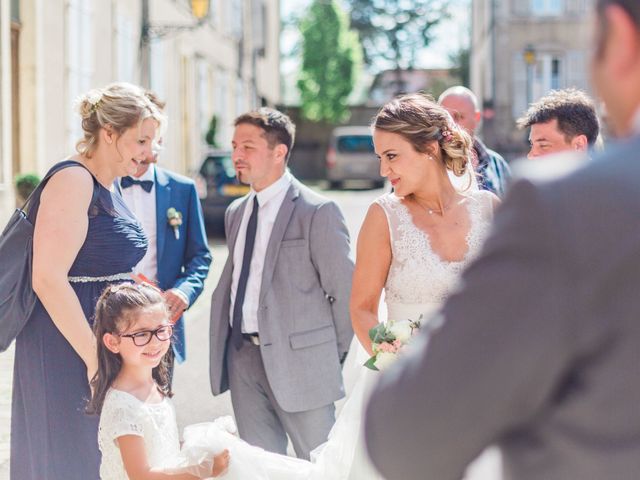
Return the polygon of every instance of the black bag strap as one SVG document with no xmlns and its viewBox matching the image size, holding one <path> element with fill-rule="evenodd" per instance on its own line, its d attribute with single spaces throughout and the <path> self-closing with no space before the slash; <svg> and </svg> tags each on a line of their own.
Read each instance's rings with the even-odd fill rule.
<svg viewBox="0 0 640 480">
<path fill-rule="evenodd" d="M 32 223 L 34 223 L 39 206 L 41 193 L 49 180 L 58 172 L 66 168 L 73 166 L 80 166 L 85 169 L 90 173 L 93 180 L 93 189 L 92 198 L 89 207 L 90 208 L 95 202 L 99 193 L 100 185 L 96 178 L 86 166 L 77 161 L 68 159 L 60 162 L 52 167 L 34 190 L 29 196 L 21 209 Z"/>
</svg>

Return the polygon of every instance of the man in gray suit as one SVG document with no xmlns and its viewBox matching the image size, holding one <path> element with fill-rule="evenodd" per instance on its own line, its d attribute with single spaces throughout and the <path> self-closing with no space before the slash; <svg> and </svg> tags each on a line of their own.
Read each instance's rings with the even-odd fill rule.
<svg viewBox="0 0 640 480">
<path fill-rule="evenodd" d="M 387 479 L 453 480 L 461 478 L 467 465 L 488 445 L 497 444 L 502 448 L 506 478 L 522 480 L 628 480 L 640 478 L 640 203 L 640 4 L 639 0 L 597 0 L 597 46 L 592 63 L 594 86 L 604 101 L 616 134 L 626 138 L 603 154 L 560 175 L 545 171 L 549 164 L 527 161 L 533 177 L 515 182 L 496 217 L 494 230 L 478 260 L 464 274 L 461 289 L 443 306 L 443 326 L 430 337 L 424 334 L 408 357 L 384 373 L 370 400 L 366 416 L 366 438 L 372 460 Z"/>
<path fill-rule="evenodd" d="M 210 342 L 210 376 L 212 392 L 216 395 L 229 389 L 240 436 L 250 443 L 275 452 L 286 454 L 288 434 L 299 457 L 308 459 L 311 450 L 325 441 L 334 421 L 334 402 L 344 396 L 341 367 L 353 335 L 348 308 L 353 264 L 350 254 L 349 235 L 341 212 L 336 204 L 310 190 L 295 179 L 286 169 L 294 139 L 295 127 L 287 116 L 273 109 L 262 109 L 242 115 L 235 120 L 232 157 L 239 180 L 251 185 L 251 193 L 230 205 L 224 218 L 230 254 L 212 299 Z"/>
</svg>

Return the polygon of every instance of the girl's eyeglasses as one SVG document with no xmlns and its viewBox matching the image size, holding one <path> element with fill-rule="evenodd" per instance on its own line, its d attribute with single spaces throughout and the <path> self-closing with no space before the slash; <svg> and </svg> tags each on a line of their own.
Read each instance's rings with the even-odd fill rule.
<svg viewBox="0 0 640 480">
<path fill-rule="evenodd" d="M 120 337 L 127 337 L 132 339 L 134 345 L 141 347 L 147 345 L 152 339 L 154 335 L 161 341 L 166 341 L 170 339 L 172 335 L 173 331 L 173 325 L 164 325 L 154 330 L 145 330 L 130 334 L 119 334 Z"/>
</svg>

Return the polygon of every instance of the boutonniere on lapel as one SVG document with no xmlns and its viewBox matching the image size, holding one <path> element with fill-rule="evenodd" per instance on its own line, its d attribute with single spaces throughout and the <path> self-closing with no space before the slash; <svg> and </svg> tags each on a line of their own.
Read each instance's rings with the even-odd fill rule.
<svg viewBox="0 0 640 480">
<path fill-rule="evenodd" d="M 180 236 L 179 228 L 182 223 L 182 213 L 176 210 L 176 209 L 172 207 L 167 210 L 167 219 L 168 223 L 173 229 L 176 240 L 179 240 Z"/>
</svg>

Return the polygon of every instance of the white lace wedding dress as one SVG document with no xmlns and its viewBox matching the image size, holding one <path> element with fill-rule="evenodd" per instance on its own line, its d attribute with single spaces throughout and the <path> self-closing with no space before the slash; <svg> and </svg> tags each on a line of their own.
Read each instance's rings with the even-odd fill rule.
<svg viewBox="0 0 640 480">
<path fill-rule="evenodd" d="M 149 441 L 146 447 L 154 451 L 149 458 L 166 455 L 163 463 L 165 472 L 190 471 L 188 465 L 196 465 L 203 460 L 203 451 L 218 452 L 223 448 L 229 448 L 231 458 L 230 469 L 225 479 L 280 480 L 374 480 L 382 478 L 375 471 L 366 455 L 362 425 L 363 410 L 371 387 L 379 374 L 362 366 L 369 356 L 355 338 L 343 371 L 347 388 L 347 397 L 326 442 L 312 452 L 310 462 L 271 453 L 249 445 L 233 436 L 215 423 L 191 426 L 185 429 L 185 445 L 177 457 L 167 462 L 170 451 L 159 442 Z M 491 196 L 487 192 L 475 190 L 467 193 L 466 203 L 470 218 L 470 229 L 466 238 L 468 249 L 463 259 L 457 262 L 443 261 L 431 247 L 428 236 L 414 225 L 411 215 L 400 199 L 390 192 L 375 201 L 383 208 L 388 221 L 392 252 L 392 261 L 385 287 L 386 316 L 391 320 L 418 319 L 422 314 L 424 329 L 430 314 L 435 312 L 455 287 L 462 271 L 479 252 L 490 227 L 493 211 Z M 167 428 L 171 435 L 161 432 L 155 432 L 159 439 L 168 443 L 175 454 L 174 429 Z M 119 431 L 126 430 L 131 421 L 118 418 Z M 134 407 L 133 401 L 125 397 L 118 400 Z M 176 421 L 173 413 L 165 410 L 165 415 Z M 122 468 L 118 457 L 117 468 Z M 127 478 L 117 476 L 103 478 Z M 381 322 L 385 312 L 381 311 Z M 113 438 L 111 428 L 108 435 Z"/>
<path fill-rule="evenodd" d="M 493 215 L 492 198 L 487 192 L 474 190 L 468 193 L 466 203 L 471 221 L 466 240 L 468 249 L 463 259 L 457 262 L 444 262 L 432 248 L 427 235 L 415 226 L 409 211 L 399 198 L 392 193 L 380 197 L 376 202 L 385 212 L 389 228 L 392 252 L 392 261 L 385 286 L 386 317 L 390 320 L 417 319 L 422 315 L 427 322 L 430 314 L 435 312 L 455 287 L 463 270 L 479 252 L 488 233 Z M 368 356 L 355 337 L 344 370 L 345 381 L 356 379 L 352 387 L 347 386 L 348 396 L 327 441 L 312 453 L 317 474 L 313 479 L 327 478 L 341 480 L 381 479 L 371 465 L 365 452 L 364 439 L 362 428 L 363 411 L 369 391 L 379 373 L 362 367 Z"/>
</svg>

